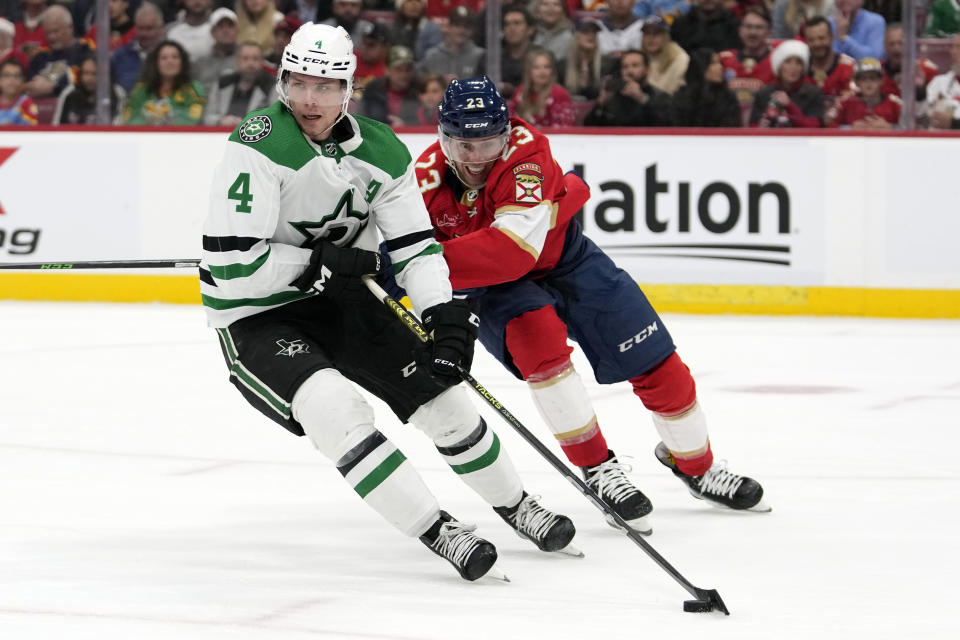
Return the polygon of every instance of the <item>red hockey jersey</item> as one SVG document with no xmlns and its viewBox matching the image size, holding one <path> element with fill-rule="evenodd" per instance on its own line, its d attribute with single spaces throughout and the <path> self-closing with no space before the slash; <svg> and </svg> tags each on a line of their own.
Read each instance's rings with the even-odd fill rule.
<svg viewBox="0 0 960 640">
<path fill-rule="evenodd" d="M 807 75 L 808 82 L 819 86 L 825 96 L 843 96 L 855 91 L 853 80 L 856 62 L 853 58 L 845 54 L 838 54 L 832 67 L 827 72 L 810 70 Z"/>
<path fill-rule="evenodd" d="M 448 166 L 438 141 L 422 153 L 415 166 L 418 182 L 438 240 L 442 244 L 454 290 L 493 285 L 513 281 L 525 275 L 550 271 L 560 258 L 569 221 L 589 198 L 589 190 L 584 182 L 574 175 L 565 176 L 553 157 L 546 137 L 521 119 L 511 118 L 511 135 L 507 148 L 488 175 L 485 187 L 478 190 L 465 187 Z"/>
<path fill-rule="evenodd" d="M 899 97 L 891 94 L 885 95 L 883 101 L 875 107 L 870 107 L 858 95 L 852 94 L 841 99 L 833 106 L 828 114 L 827 119 L 832 123 L 828 126 L 835 127 L 846 125 L 851 125 L 855 122 L 864 118 L 869 115 L 878 115 L 891 124 L 897 124 L 900 118 L 901 102 Z"/>
<path fill-rule="evenodd" d="M 901 73 L 891 73 L 888 67 L 888 63 L 884 63 L 884 80 L 880 90 L 885 94 L 893 94 L 899 96 L 901 95 L 900 84 Z M 921 58 L 917 60 L 917 64 L 924 76 L 925 84 L 929 84 L 932 79 L 941 73 L 936 64 L 925 58 Z"/>
</svg>

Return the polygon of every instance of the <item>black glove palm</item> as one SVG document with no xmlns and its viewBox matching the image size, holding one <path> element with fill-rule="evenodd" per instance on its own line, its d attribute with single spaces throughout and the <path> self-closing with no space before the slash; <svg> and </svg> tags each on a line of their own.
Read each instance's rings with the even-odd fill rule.
<svg viewBox="0 0 960 640">
<path fill-rule="evenodd" d="M 453 300 L 431 307 L 423 312 L 423 324 L 432 339 L 421 359 L 437 375 L 459 382 L 461 378 L 457 369 L 458 364 L 465 369 L 470 370 L 474 353 L 474 344 L 479 330 L 479 320 L 476 315 L 470 312 L 468 304 L 465 300 Z"/>
<path fill-rule="evenodd" d="M 305 270 L 291 285 L 304 291 L 315 290 L 321 294 L 330 298 L 345 297 L 358 297 L 366 289 L 359 277 L 369 274 L 376 274 L 380 270 L 382 262 L 381 255 L 377 252 L 350 247 L 338 247 L 327 241 L 321 241 L 314 249 L 309 263 Z"/>
</svg>

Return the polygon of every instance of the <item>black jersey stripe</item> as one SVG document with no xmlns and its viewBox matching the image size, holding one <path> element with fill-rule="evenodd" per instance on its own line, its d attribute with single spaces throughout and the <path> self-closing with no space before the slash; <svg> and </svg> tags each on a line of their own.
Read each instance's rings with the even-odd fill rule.
<svg viewBox="0 0 960 640">
<path fill-rule="evenodd" d="M 420 231 L 407 234 L 385 241 L 385 246 L 388 251 L 393 251 L 414 245 L 425 240 L 430 240 L 434 239 L 434 233 L 433 229 Z"/>
<path fill-rule="evenodd" d="M 337 469 L 344 477 L 366 457 L 387 440 L 381 432 L 377 431 L 365 439 L 359 444 L 344 455 L 342 459 L 347 458 L 349 461 L 342 465 L 337 464 Z"/>
<path fill-rule="evenodd" d="M 199 277 L 202 282 L 211 286 L 218 287 L 209 270 L 200 267 L 199 272 Z"/>
<path fill-rule="evenodd" d="M 480 442 L 484 436 L 487 430 L 487 426 L 485 421 L 481 416 L 479 425 L 466 439 L 455 445 L 450 447 L 443 447 L 437 446 L 437 450 L 444 456 L 453 457 L 469 450 Z"/>
<path fill-rule="evenodd" d="M 258 243 L 265 240 L 261 238 L 230 236 L 208 236 L 204 235 L 202 239 L 203 250 L 214 252 L 239 251 L 247 251 Z"/>
</svg>

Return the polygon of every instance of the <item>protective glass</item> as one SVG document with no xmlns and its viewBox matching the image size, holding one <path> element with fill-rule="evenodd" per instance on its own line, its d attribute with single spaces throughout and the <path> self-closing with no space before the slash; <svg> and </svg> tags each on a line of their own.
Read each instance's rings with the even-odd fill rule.
<svg viewBox="0 0 960 640">
<path fill-rule="evenodd" d="M 441 150 L 449 161 L 467 164 L 483 164 L 494 161 L 500 157 L 509 138 L 509 130 L 498 135 L 485 138 L 467 139 L 450 137 L 441 130 L 440 135 Z"/>
<path fill-rule="evenodd" d="M 344 83 L 339 80 L 309 77 L 293 77 L 289 75 L 283 80 L 282 87 L 288 100 L 302 105 L 315 104 L 321 107 L 332 107 L 342 105 L 345 99 L 345 90 Z"/>
</svg>

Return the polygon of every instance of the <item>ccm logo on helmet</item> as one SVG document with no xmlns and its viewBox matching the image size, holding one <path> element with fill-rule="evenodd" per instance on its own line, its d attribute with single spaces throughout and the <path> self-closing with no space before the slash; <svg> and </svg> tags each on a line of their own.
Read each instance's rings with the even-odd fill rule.
<svg viewBox="0 0 960 640">
<path fill-rule="evenodd" d="M 305 57 L 303 59 L 304 62 L 317 64 L 324 65 L 328 65 L 330 64 L 329 60 L 313 58 Z"/>
<path fill-rule="evenodd" d="M 484 128 L 488 127 L 490 123 L 484 122 L 480 123 L 466 123 L 464 126 L 465 129 Z"/>
</svg>

